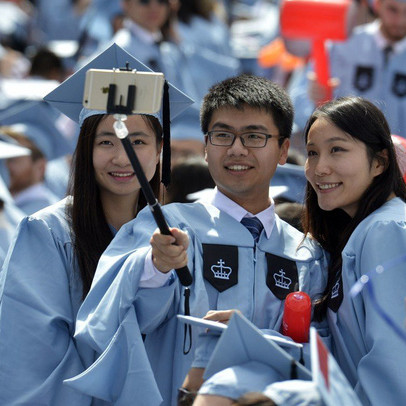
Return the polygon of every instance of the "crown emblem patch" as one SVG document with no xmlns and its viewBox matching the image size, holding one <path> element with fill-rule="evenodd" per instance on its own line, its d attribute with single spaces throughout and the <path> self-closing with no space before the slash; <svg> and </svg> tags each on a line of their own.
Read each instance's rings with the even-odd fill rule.
<svg viewBox="0 0 406 406">
<path fill-rule="evenodd" d="M 340 285 L 338 280 L 334 285 L 332 289 L 331 298 L 332 299 L 333 299 L 339 296 L 339 291 Z"/>
<path fill-rule="evenodd" d="M 361 92 L 364 92 L 368 90 L 372 87 L 374 78 L 374 71 L 373 67 L 365 66 L 357 66 L 356 68 L 354 80 L 353 84 L 355 88 Z"/>
<path fill-rule="evenodd" d="M 212 273 L 213 271 L 214 278 L 229 280 L 230 276 L 232 272 L 232 268 L 225 266 L 224 267 L 225 263 L 221 258 L 218 262 L 218 265 L 212 265 L 211 268 Z"/>
<path fill-rule="evenodd" d="M 400 73 L 396 73 L 393 80 L 392 86 L 392 90 L 395 95 L 401 98 L 406 96 L 406 75 Z"/>
<path fill-rule="evenodd" d="M 290 286 L 292 282 L 293 281 L 289 278 L 284 276 L 285 274 L 284 270 L 282 269 L 280 269 L 278 273 L 273 274 L 273 277 L 275 281 L 275 286 L 284 289 L 289 289 Z"/>
<path fill-rule="evenodd" d="M 340 275 L 336 279 L 334 284 L 332 290 L 330 297 L 326 300 L 328 300 L 328 306 L 332 311 L 337 312 L 343 300 L 344 295 L 343 294 L 342 283 L 342 279 Z"/>
<path fill-rule="evenodd" d="M 298 283 L 298 275 L 297 266 L 295 261 L 284 258 L 266 252 L 267 263 L 268 269 L 266 283 L 268 287 L 277 298 L 281 300 L 284 300 L 288 294 L 296 290 L 296 287 Z"/>
<path fill-rule="evenodd" d="M 214 288 L 220 292 L 222 292 L 237 284 L 238 282 L 238 247 L 236 246 L 212 244 L 202 244 L 203 250 L 203 273 L 204 279 L 208 281 Z"/>
</svg>

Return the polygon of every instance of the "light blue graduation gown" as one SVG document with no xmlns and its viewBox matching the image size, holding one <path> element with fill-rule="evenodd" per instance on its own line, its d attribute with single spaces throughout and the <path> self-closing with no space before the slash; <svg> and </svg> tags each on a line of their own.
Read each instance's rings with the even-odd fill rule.
<svg viewBox="0 0 406 406">
<path fill-rule="evenodd" d="M 385 67 L 383 50 L 378 48 L 375 36 L 377 30 L 378 21 L 356 28 L 350 39 L 344 43 L 335 42 L 330 51 L 331 69 L 332 76 L 340 78 L 340 85 L 335 93 L 335 97 L 350 95 L 356 95 L 364 97 L 376 103 L 383 111 L 390 125 L 392 133 L 406 137 L 406 50 L 390 55 Z M 372 73 L 368 70 L 360 69 L 371 69 Z"/>
<path fill-rule="evenodd" d="M 21 192 L 15 196 L 15 202 L 17 207 L 27 215 L 32 214 L 42 209 L 55 203 L 59 200 L 57 196 L 43 183 L 39 183 L 31 186 Z"/>
<path fill-rule="evenodd" d="M 392 133 L 406 138 L 406 50 L 391 54 L 385 66 L 383 50 L 378 47 L 375 37 L 378 21 L 355 28 L 351 37 L 346 42 L 336 42 L 332 43 L 329 50 L 330 62 L 330 76 L 338 78 L 341 82 L 334 93 L 334 97 L 349 96 L 361 96 L 375 103 L 384 113 L 388 121 Z M 314 107 L 307 94 L 309 85 L 306 75 L 308 68 L 293 74 L 294 78 L 289 86 L 289 92 L 292 98 L 297 115 L 295 122 L 302 130 L 307 118 L 312 111 Z"/>
<path fill-rule="evenodd" d="M 45 184 L 50 191 L 54 194 L 60 199 L 63 199 L 67 195 L 69 179 L 70 167 L 67 156 L 64 156 L 48 161 L 45 174 Z"/>
<path fill-rule="evenodd" d="M 398 198 L 394 198 L 364 219 L 354 231 L 343 251 L 342 281 L 343 285 L 343 301 L 336 314 L 329 308 L 328 319 L 333 341 L 333 354 L 347 378 L 354 387 L 364 405 L 397 405 L 404 404 L 406 397 L 406 390 L 404 370 L 406 363 L 406 343 L 400 339 L 386 323 L 373 306 L 371 299 L 365 287 L 360 294 L 353 298 L 349 294 L 349 290 L 362 275 L 382 265 L 385 269 L 383 273 L 374 275 L 372 280 L 376 298 L 382 308 L 390 315 L 401 329 L 404 325 L 405 317 L 406 275 L 406 266 L 405 262 L 389 268 L 387 263 L 406 254 L 406 204 Z"/>
<path fill-rule="evenodd" d="M 0 275 L 0 405 L 19 405 L 80 406 L 91 405 L 91 398 L 63 384 L 63 380 L 79 373 L 94 361 L 94 352 L 83 344 L 74 342 L 75 317 L 82 300 L 82 284 L 74 258 L 71 238 L 65 214 L 65 200 L 49 208 L 23 219 L 18 227 L 16 239 L 11 246 Z"/>
<path fill-rule="evenodd" d="M 183 288 L 174 274 L 169 283 L 161 288 L 139 288 L 139 283 L 144 267 L 145 257 L 150 248 L 149 240 L 156 226 L 150 211 L 144 208 L 135 219 L 122 227 L 101 258 L 91 290 L 78 313 L 76 336 L 78 342 L 87 344 L 103 355 L 85 372 L 67 383 L 78 389 L 113 402 L 117 405 L 125 405 L 137 398 L 137 405 L 159 405 L 162 396 L 164 405 L 175 404 L 176 390 L 181 384 L 193 361 L 197 336 L 203 329 L 192 327 L 192 349 L 187 355 L 183 355 L 184 341 L 184 325 L 177 321 L 176 314 L 184 314 Z M 165 205 L 163 209 L 169 225 L 187 231 L 190 239 L 188 250 L 188 266 L 195 280 L 191 286 L 190 309 L 193 316 L 202 317 L 211 309 L 228 309 L 237 308 L 259 328 L 280 330 L 284 300 L 278 299 L 266 285 L 267 266 L 265 253 L 271 253 L 292 261 L 297 266 L 299 287 L 314 297 L 323 291 L 325 282 L 323 268 L 324 256 L 320 248 L 307 239 L 300 245 L 304 235 L 277 217 L 270 239 L 263 231 L 255 251 L 252 235 L 244 226 L 226 213 L 209 204 L 194 203 Z M 203 278 L 203 244 L 216 244 L 232 246 L 238 258 L 238 283 L 221 293 Z M 145 349 L 139 336 L 138 329 L 146 335 Z M 153 370 L 155 379 L 148 380 L 146 374 Z M 145 350 L 151 363 L 145 362 Z"/>
<path fill-rule="evenodd" d="M 230 35 L 228 26 L 214 15 L 209 21 L 197 15 L 191 17 L 189 23 L 179 22 L 177 27 L 182 40 L 186 42 L 191 42 L 199 48 L 208 48 L 221 55 L 227 55 L 231 56 L 232 54 L 230 43 Z"/>
<path fill-rule="evenodd" d="M 38 0 L 36 3 L 33 21 L 34 27 L 37 31 L 34 31 L 34 39 L 38 41 L 38 43 L 51 41 L 52 40 L 78 40 L 81 32 L 79 28 L 82 16 L 75 11 L 72 1 L 68 0 L 60 0 L 56 1 L 52 0 Z"/>
</svg>

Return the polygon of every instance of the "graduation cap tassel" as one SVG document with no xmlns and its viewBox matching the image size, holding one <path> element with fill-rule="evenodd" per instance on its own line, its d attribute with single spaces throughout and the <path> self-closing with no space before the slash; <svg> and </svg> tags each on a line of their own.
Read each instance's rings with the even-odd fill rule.
<svg viewBox="0 0 406 406">
<path fill-rule="evenodd" d="M 162 169 L 162 180 L 161 180 L 165 187 L 169 187 L 168 186 L 170 182 L 171 172 L 171 159 L 170 136 L 170 114 L 169 91 L 169 86 L 166 80 L 164 83 L 163 100 L 162 122 L 163 128 L 163 146 Z"/>
</svg>

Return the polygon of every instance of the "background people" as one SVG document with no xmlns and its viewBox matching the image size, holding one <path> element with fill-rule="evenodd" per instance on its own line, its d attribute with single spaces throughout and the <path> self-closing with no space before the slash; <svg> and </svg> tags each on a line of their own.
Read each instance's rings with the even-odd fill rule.
<svg viewBox="0 0 406 406">
<path fill-rule="evenodd" d="M 370 23 L 356 27 L 349 39 L 344 42 L 333 42 L 329 50 L 331 75 L 331 85 L 334 91 L 334 97 L 349 96 L 361 96 L 377 104 L 383 111 L 389 123 L 392 133 L 406 137 L 406 121 L 403 113 L 406 107 L 406 72 L 405 68 L 406 52 L 406 2 L 402 0 L 376 0 L 374 5 L 378 18 Z M 300 80 L 295 79 L 290 85 L 290 92 L 298 116 L 296 122 L 299 128 L 303 128 L 307 119 L 316 105 L 325 100 L 326 90 L 313 79 L 309 81 L 303 72 Z M 308 91 L 313 102 L 309 104 Z"/>
</svg>

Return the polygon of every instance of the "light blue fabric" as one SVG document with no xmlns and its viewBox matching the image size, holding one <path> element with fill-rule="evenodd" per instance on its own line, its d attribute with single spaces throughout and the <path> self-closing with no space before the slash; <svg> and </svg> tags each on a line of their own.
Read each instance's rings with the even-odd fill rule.
<svg viewBox="0 0 406 406">
<path fill-rule="evenodd" d="M 68 183 L 69 181 L 70 166 L 68 162 L 69 158 L 67 156 L 63 156 L 54 160 L 48 161 L 45 173 L 45 184 L 59 199 L 63 199 L 67 194 Z"/>
<path fill-rule="evenodd" d="M 4 207 L 0 212 L 0 249 L 2 250 L 3 254 L 3 261 L 4 259 L 14 235 L 16 227 L 17 226 L 13 224 L 8 221 L 5 211 Z M 3 262 L 0 262 L 0 270 L 1 268 L 1 263 Z"/>
<path fill-rule="evenodd" d="M 264 394 L 273 400 L 277 405 L 290 406 L 324 406 L 325 404 L 322 399 L 316 385 L 313 381 L 289 380 L 290 381 L 276 382 L 270 385 L 265 389 Z"/>
<path fill-rule="evenodd" d="M 0 248 L 0 270 L 2 266 L 6 256 L 6 254 L 5 250 L 1 247 Z"/>
<path fill-rule="evenodd" d="M 112 40 L 114 42 L 142 62 L 155 71 L 160 71 L 164 73 L 167 80 L 194 100 L 199 104 L 202 99 L 212 85 L 229 77 L 234 76 L 240 72 L 240 67 L 238 61 L 234 58 L 225 55 L 221 55 L 207 48 L 197 49 L 193 44 L 189 43 L 178 46 L 170 42 L 163 42 L 159 45 L 146 43 L 128 29 L 124 28 L 116 33 Z"/>
<path fill-rule="evenodd" d="M 65 214 L 66 199 L 32 216 L 24 218 L 18 227 L 17 236 L 11 247 L 0 276 L 0 405 L 16 405 L 83 406 L 91 404 L 91 398 L 72 389 L 62 383 L 64 379 L 79 374 L 94 361 L 94 352 L 81 343 L 76 343 L 73 338 L 76 314 L 81 303 L 82 289 L 81 281 L 73 255 L 72 242 Z"/>
<path fill-rule="evenodd" d="M 347 378 L 354 387 L 364 405 L 402 405 L 406 398 L 406 388 L 404 378 L 404 368 L 406 364 L 406 345 L 388 326 L 372 306 L 370 298 L 365 288 L 356 298 L 350 298 L 349 291 L 355 282 L 364 274 L 389 261 L 405 254 L 406 240 L 406 203 L 395 197 L 369 216 L 356 228 L 343 251 L 343 261 L 342 274 L 344 299 L 337 313 L 329 310 L 328 319 L 333 341 L 333 353 Z M 403 263 L 383 272 L 374 279 L 375 294 L 380 305 L 390 314 L 400 327 L 404 326 L 405 314 L 404 300 L 406 293 L 406 264 Z"/>
<path fill-rule="evenodd" d="M 60 113 L 46 102 L 42 101 L 34 101 L 18 100 L 12 104 L 7 108 L 0 112 L 0 125 L 11 126 L 12 130 L 22 134 L 32 141 L 45 156 L 48 161 L 73 152 L 73 147 L 58 125 L 60 118 Z"/>
<path fill-rule="evenodd" d="M 379 23 L 375 22 L 370 24 L 356 28 L 350 40 L 345 43 L 338 43 L 334 44 L 330 52 L 331 68 L 331 76 L 340 78 L 340 85 L 335 93 L 335 97 L 350 95 L 356 95 L 364 97 L 376 103 L 383 111 L 390 125 L 391 132 L 406 138 L 406 117 L 404 113 L 406 110 L 406 51 L 392 54 L 389 58 L 388 64 L 384 68 L 384 61 L 383 50 L 379 49 L 374 36 L 377 28 L 374 27 Z M 363 91 L 358 90 L 354 85 L 357 66 L 373 67 L 374 75 L 372 85 L 370 89 Z M 395 84 L 396 76 L 400 74 L 403 75 L 402 85 L 397 86 L 403 90 L 403 96 L 396 95 L 393 91 Z"/>
<path fill-rule="evenodd" d="M 258 361 L 248 361 L 246 363 L 227 368 L 217 373 L 207 380 L 199 390 L 199 394 L 206 395 L 214 395 L 221 396 L 236 400 L 241 396 L 248 392 L 263 392 L 271 382 L 276 382 L 284 380 L 284 377 L 273 368 L 265 364 Z"/>
<path fill-rule="evenodd" d="M 58 197 L 42 183 L 39 184 L 36 184 L 27 188 L 15 196 L 15 201 L 16 205 L 21 211 L 27 215 L 32 214 L 59 201 Z"/>
<path fill-rule="evenodd" d="M 80 32 L 80 23 L 83 16 L 75 11 L 73 2 L 69 0 L 60 0 L 56 2 L 53 0 L 37 0 L 35 7 L 35 13 L 33 21 L 34 25 L 35 40 L 39 43 L 47 42 L 53 40 L 79 40 Z"/>
<path fill-rule="evenodd" d="M 298 361 L 301 357 L 298 350 L 284 344 L 283 346 L 267 338 L 251 323 L 238 313 L 234 313 L 228 324 L 227 328 L 222 334 L 206 368 L 204 375 L 205 381 L 199 390 L 199 394 L 205 394 L 221 396 L 236 399 L 248 392 L 263 392 L 269 384 L 292 378 L 292 360 Z M 296 378 L 306 380 L 312 379 L 310 369 L 296 363 Z"/>
<path fill-rule="evenodd" d="M 191 17 L 190 21 L 187 23 L 179 22 L 177 27 L 182 41 L 192 43 L 198 48 L 208 48 L 221 55 L 227 55 L 231 56 L 230 35 L 228 26 L 214 15 L 209 21 L 197 15 Z"/>
<path fill-rule="evenodd" d="M 406 138 L 406 90 L 406 50 L 391 55 L 385 68 L 383 50 L 378 47 L 375 37 L 378 21 L 355 28 L 351 37 L 345 42 L 336 42 L 331 45 L 330 52 L 330 63 L 331 77 L 339 78 L 340 83 L 334 94 L 335 97 L 356 95 L 363 97 L 375 103 L 384 113 L 389 123 L 391 132 Z M 309 85 L 306 75 L 306 69 L 295 74 L 294 79 L 289 86 L 289 91 L 297 114 L 295 121 L 299 128 L 303 129 L 306 119 L 312 111 L 314 107 L 307 94 Z M 371 82 L 371 86 L 362 90 L 356 86 L 357 68 L 371 68 L 373 72 Z M 394 93 L 394 87 L 403 92 L 403 96 Z M 367 77 L 359 81 L 366 85 Z"/>
<path fill-rule="evenodd" d="M 97 396 L 92 385 L 96 380 L 100 389 L 99 396 L 109 394 L 108 400 L 120 404 L 125 404 L 136 397 L 138 405 L 152 405 L 149 400 L 154 389 L 156 400 L 162 395 L 164 405 L 175 404 L 176 390 L 180 386 L 194 359 L 195 346 L 198 335 L 203 332 L 203 328 L 193 328 L 192 348 L 188 355 L 183 355 L 184 325 L 177 321 L 176 314 L 184 314 L 183 289 L 174 274 L 166 287 L 150 289 L 139 288 L 139 282 L 144 266 L 145 257 L 150 247 L 149 240 L 156 226 L 149 209 L 143 209 L 135 219 L 122 227 L 101 258 L 92 287 L 78 314 L 76 336 L 78 342 L 88 344 L 101 355 L 97 362 L 83 374 L 67 382 L 71 386 Z M 259 328 L 280 330 L 284 302 L 276 298 L 266 284 L 267 269 L 265 253 L 271 253 L 295 261 L 298 269 L 299 288 L 308 292 L 313 298 L 323 291 L 325 282 L 323 270 L 324 255 L 318 246 L 306 239 L 299 248 L 303 235 L 277 217 L 273 231 L 268 240 L 263 232 L 255 250 L 252 236 L 244 226 L 224 212 L 211 205 L 200 203 L 163 205 L 164 213 L 170 227 L 180 227 L 189 234 L 188 265 L 194 279 L 191 289 L 190 307 L 192 316 L 202 317 L 211 309 L 226 309 L 237 308 Z M 203 278 L 202 244 L 224 244 L 234 246 L 238 249 L 239 272 L 237 284 L 221 293 Z M 148 369 L 148 364 L 142 365 L 146 349 L 158 388 L 154 388 L 155 382 L 146 383 L 145 374 L 133 372 Z M 128 340 L 138 322 L 141 333 L 146 334 L 145 347 L 139 343 Z M 133 360 L 128 364 L 120 364 L 116 352 L 126 360 L 128 354 L 139 354 L 139 361 Z M 121 393 L 112 388 L 111 379 L 116 387 L 120 384 L 122 388 Z M 115 357 L 115 363 L 110 360 Z"/>
</svg>

